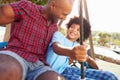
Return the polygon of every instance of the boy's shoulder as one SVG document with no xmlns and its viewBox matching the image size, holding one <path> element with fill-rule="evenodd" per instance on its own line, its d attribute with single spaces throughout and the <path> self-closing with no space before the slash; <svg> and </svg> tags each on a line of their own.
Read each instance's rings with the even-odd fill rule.
<svg viewBox="0 0 120 80">
<path fill-rule="evenodd" d="M 58 37 L 64 36 L 60 31 L 57 31 L 53 34 L 58 36 L 60 36 Z"/>
</svg>

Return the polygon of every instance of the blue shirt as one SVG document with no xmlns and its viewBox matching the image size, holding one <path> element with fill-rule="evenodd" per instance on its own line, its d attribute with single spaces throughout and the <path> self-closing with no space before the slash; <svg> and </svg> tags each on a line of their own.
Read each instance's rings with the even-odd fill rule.
<svg viewBox="0 0 120 80">
<path fill-rule="evenodd" d="M 53 50 L 52 45 L 54 42 L 58 42 L 63 46 L 68 47 L 72 47 L 78 44 L 77 42 L 72 42 L 69 40 L 62 34 L 58 31 L 56 32 L 55 32 L 49 45 L 47 52 L 46 61 L 51 65 L 54 70 L 61 74 L 66 68 L 70 66 L 69 64 L 69 60 L 67 56 L 63 56 L 56 54 Z"/>
</svg>

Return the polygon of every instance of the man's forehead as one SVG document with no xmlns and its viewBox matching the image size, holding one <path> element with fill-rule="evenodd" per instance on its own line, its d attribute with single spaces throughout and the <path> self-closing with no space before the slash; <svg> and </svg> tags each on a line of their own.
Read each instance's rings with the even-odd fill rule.
<svg viewBox="0 0 120 80">
<path fill-rule="evenodd" d="M 62 4 L 66 3 L 73 4 L 74 0 L 53 0 L 57 3 L 62 3 Z"/>
</svg>

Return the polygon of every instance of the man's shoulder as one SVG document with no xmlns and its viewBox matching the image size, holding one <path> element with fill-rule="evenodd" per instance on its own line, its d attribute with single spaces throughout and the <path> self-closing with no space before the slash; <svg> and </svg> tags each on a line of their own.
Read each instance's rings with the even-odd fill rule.
<svg viewBox="0 0 120 80">
<path fill-rule="evenodd" d="M 30 1 L 24 0 L 20 0 L 22 1 L 18 1 L 10 4 L 12 5 L 16 5 L 20 7 L 39 7 L 41 5 L 38 5 Z"/>
</svg>

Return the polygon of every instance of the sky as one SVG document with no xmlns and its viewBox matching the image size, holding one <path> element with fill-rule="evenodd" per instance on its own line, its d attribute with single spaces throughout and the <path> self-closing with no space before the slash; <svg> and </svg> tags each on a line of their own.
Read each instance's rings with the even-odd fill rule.
<svg viewBox="0 0 120 80">
<path fill-rule="evenodd" d="M 94 31 L 100 31 L 115 32 L 119 32 L 120 34 L 119 26 L 120 28 L 120 0 L 86 0 L 87 2 L 88 11 L 89 19 L 91 26 L 91 30 Z M 78 16 L 79 12 L 79 2 L 80 4 L 79 0 L 75 0 L 73 8 L 71 14 L 69 15 L 68 16 L 66 20 L 66 21 L 63 22 L 62 27 L 66 28 L 65 27 L 65 25 L 69 20 L 70 18 L 74 16 Z M 5 29 L 6 28 L 1 28 L 0 26 L 0 40 L 0 42 L 2 38 L 3 39 L 3 37 L 1 37 L 1 35 L 4 35 Z"/>
<path fill-rule="evenodd" d="M 89 19 L 90 23 L 92 27 L 91 26 L 92 31 L 97 31 L 95 30 L 100 31 L 115 32 L 120 32 L 119 28 L 120 26 L 120 0 L 86 0 L 87 2 L 88 11 Z M 79 1 L 80 0 L 75 0 L 74 4 L 73 9 L 70 15 L 69 14 L 66 21 L 64 21 L 64 23 L 62 25 L 66 24 L 68 22 L 69 18 L 77 15 L 78 17 L 79 12 L 79 8 L 78 10 L 79 4 L 78 5 Z"/>
</svg>

